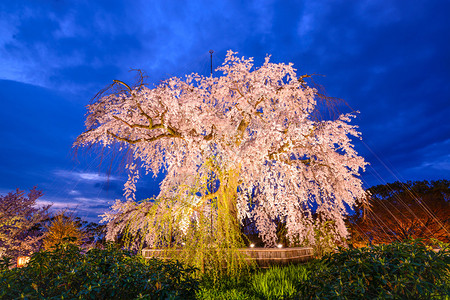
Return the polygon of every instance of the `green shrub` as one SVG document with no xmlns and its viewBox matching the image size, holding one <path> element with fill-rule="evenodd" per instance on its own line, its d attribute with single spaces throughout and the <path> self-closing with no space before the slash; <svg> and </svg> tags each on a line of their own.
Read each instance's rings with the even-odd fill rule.
<svg viewBox="0 0 450 300">
<path fill-rule="evenodd" d="M 198 287 L 198 281 L 191 276 L 195 270 L 191 268 L 185 268 L 180 263 L 172 261 L 164 262 L 155 259 L 146 260 L 141 256 L 135 256 L 130 253 L 119 249 L 112 244 L 108 244 L 105 249 L 92 249 L 84 255 L 78 246 L 68 243 L 58 245 L 53 251 L 44 251 L 34 254 L 26 267 L 7 270 L 0 273 L 0 299 L 18 299 L 22 298 L 31 299 L 134 299 L 138 298 L 149 299 L 190 299 L 194 297 Z"/>
<path fill-rule="evenodd" d="M 247 270 L 246 272 L 242 272 L 236 275 L 223 275 L 219 277 L 212 275 L 205 274 L 201 279 L 199 289 L 196 296 L 197 299 L 207 300 L 216 299 L 237 300 L 258 299 L 253 297 L 249 280 L 253 272 Z"/>
<path fill-rule="evenodd" d="M 11 257 L 5 255 L 0 257 L 0 273 L 9 269 L 14 265 L 13 260 Z"/>
<path fill-rule="evenodd" d="M 305 299 L 448 299 L 450 295 L 450 253 L 449 248 L 444 248 L 437 252 L 430 249 L 419 240 L 412 240 L 401 243 L 395 243 L 368 248 L 352 249 L 347 250 L 341 249 L 339 253 L 329 254 L 322 260 L 326 267 L 321 270 L 312 270 L 307 281 L 299 285 L 300 298 Z"/>
</svg>

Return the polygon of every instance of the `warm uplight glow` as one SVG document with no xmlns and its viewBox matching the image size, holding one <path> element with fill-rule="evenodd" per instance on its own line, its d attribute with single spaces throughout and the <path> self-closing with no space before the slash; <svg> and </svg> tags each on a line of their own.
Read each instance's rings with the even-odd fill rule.
<svg viewBox="0 0 450 300">
<path fill-rule="evenodd" d="M 277 246 L 278 248 L 282 248 L 284 246 L 282 244 L 278 244 Z"/>
<path fill-rule="evenodd" d="M 30 258 L 29 256 L 22 256 L 17 258 L 17 267 L 22 267 L 27 266 L 25 265 L 29 262 Z"/>
<path fill-rule="evenodd" d="M 185 243 L 183 242 L 180 244 L 183 246 L 185 246 Z"/>
<path fill-rule="evenodd" d="M 255 244 L 251 243 L 253 244 L 250 244 L 250 247 L 253 248 L 255 247 Z"/>
</svg>

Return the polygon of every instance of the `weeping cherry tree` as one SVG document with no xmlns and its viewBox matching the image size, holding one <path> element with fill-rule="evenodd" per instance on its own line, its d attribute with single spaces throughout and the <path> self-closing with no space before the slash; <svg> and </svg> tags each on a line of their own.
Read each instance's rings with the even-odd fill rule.
<svg viewBox="0 0 450 300">
<path fill-rule="evenodd" d="M 283 222 L 286 229 L 286 237 L 290 244 L 315 243 L 315 231 L 322 222 L 332 222 L 334 238 L 339 239 L 347 236 L 344 218 L 348 209 L 365 196 L 359 176 L 367 163 L 355 151 L 351 138 L 361 136 L 355 126 L 349 124 L 355 114 L 343 114 L 333 118 L 317 118 L 317 110 L 330 104 L 317 98 L 318 91 L 308 86 L 305 80 L 308 76 L 298 76 L 292 64 L 271 63 L 268 56 L 261 67 L 253 68 L 253 59 L 240 58 L 230 50 L 222 66 L 216 69 L 224 74 L 219 77 L 204 77 L 197 74 L 188 75 L 184 78 L 173 77 L 152 88 L 140 82 L 133 87 L 116 80 L 111 88 L 100 94 L 88 108 L 85 131 L 76 140 L 75 147 L 95 145 L 126 151 L 133 159 L 126 166 L 129 176 L 125 186 L 125 202 L 118 201 L 104 217 L 108 224 L 108 238 L 112 239 L 127 232 L 142 238 L 141 243 L 151 247 L 177 247 L 191 244 L 192 253 L 202 253 L 202 261 L 208 253 L 220 253 L 224 249 L 235 249 L 242 246 L 240 227 L 244 219 L 252 220 L 261 239 L 268 248 L 277 244 L 277 222 Z M 136 183 L 142 173 L 151 173 L 155 176 L 162 171 L 165 176 L 160 186 L 160 193 L 154 200 L 135 202 Z M 227 264 L 234 260 L 228 257 Z M 208 251 L 198 251 L 199 247 Z"/>
</svg>

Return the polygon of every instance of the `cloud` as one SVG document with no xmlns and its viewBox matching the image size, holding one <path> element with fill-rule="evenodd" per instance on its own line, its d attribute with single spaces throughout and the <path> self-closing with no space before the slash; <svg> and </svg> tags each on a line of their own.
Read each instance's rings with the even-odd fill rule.
<svg viewBox="0 0 450 300">
<path fill-rule="evenodd" d="M 190 62 L 201 56 L 207 59 L 208 49 L 215 49 L 223 57 L 227 49 L 245 50 L 248 40 L 258 42 L 258 35 L 268 37 L 273 31 L 272 17 L 274 4 L 270 1 L 247 2 L 229 1 L 220 1 L 212 5 L 207 1 L 186 2 L 183 6 L 170 2 L 154 2 L 142 1 L 130 6 L 121 1 L 107 2 L 78 1 L 69 5 L 62 1 L 59 5 L 29 3 L 25 6 L 14 4 L 0 6 L 4 12 L 2 16 L 9 25 L 9 32 L 0 43 L 0 62 L 4 66 L 11 66 L 0 71 L 0 78 L 15 80 L 58 89 L 97 89 L 117 77 L 130 78 L 127 74 L 128 68 L 142 68 L 148 71 L 156 81 L 170 74 L 178 74 L 177 69 L 184 72 L 199 71 L 198 67 L 192 66 Z M 270 49 L 261 49 L 264 56 Z M 243 53 L 249 55 L 259 55 L 259 49 L 257 53 Z"/>
<path fill-rule="evenodd" d="M 77 181 L 78 180 L 82 180 L 92 182 L 99 182 L 114 181 L 121 180 L 121 179 L 115 176 L 108 175 L 91 172 L 68 171 L 66 170 L 57 170 L 53 172 L 57 176 L 64 178 L 66 178 Z"/>
<path fill-rule="evenodd" d="M 100 195 L 88 189 L 82 191 L 78 191 L 74 194 L 67 193 L 59 196 L 56 192 L 49 195 L 45 193 L 43 197 L 39 198 L 37 201 L 37 206 L 51 205 L 51 212 L 57 212 L 67 210 L 73 212 L 78 216 L 86 220 L 93 222 L 97 222 L 101 219 L 99 216 L 110 209 L 110 207 L 117 198 L 111 195 L 104 197 L 107 195 Z"/>
</svg>

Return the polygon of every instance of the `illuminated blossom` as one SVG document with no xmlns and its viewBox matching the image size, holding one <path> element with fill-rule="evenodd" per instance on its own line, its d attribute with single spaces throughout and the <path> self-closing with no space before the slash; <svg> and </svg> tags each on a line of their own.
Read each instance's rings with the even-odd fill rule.
<svg viewBox="0 0 450 300">
<path fill-rule="evenodd" d="M 192 209 L 187 214 L 194 214 L 196 208 L 205 207 L 213 197 L 228 187 L 234 190 L 231 209 L 239 220 L 246 218 L 254 220 L 260 236 L 268 247 L 277 245 L 276 220 L 285 222 L 289 241 L 303 241 L 307 239 L 313 243 L 315 221 L 313 214 L 315 207 L 322 218 L 334 221 L 336 237 L 345 237 L 348 233 L 343 221 L 347 206 L 352 207 L 364 194 L 359 176 L 367 163 L 354 150 L 351 137 L 360 137 L 356 127 L 349 124 L 353 114 L 343 114 L 334 119 L 323 120 L 316 117 L 318 108 L 317 90 L 308 86 L 304 80 L 307 76 L 298 76 L 292 64 L 271 63 L 268 56 L 261 68 L 253 68 L 253 59 L 238 58 L 234 52 L 229 51 L 223 65 L 217 69 L 224 74 L 219 77 L 203 77 L 196 74 L 187 75 L 184 79 L 173 77 L 152 89 L 142 84 L 132 88 L 116 80 L 114 87 L 125 86 L 120 91 L 103 95 L 88 107 L 85 132 L 78 137 L 75 146 L 98 144 L 104 147 L 118 145 L 132 154 L 133 163 L 126 165 L 130 175 L 125 187 L 125 195 L 129 202 L 133 199 L 140 168 L 156 175 L 163 169 L 166 175 L 160 186 L 161 190 L 158 198 L 185 195 L 184 199 L 193 199 Z M 197 183 L 212 174 L 221 182 L 215 192 L 202 187 Z M 193 191 L 201 198 L 192 197 Z M 107 214 L 106 219 L 115 217 Z"/>
</svg>

